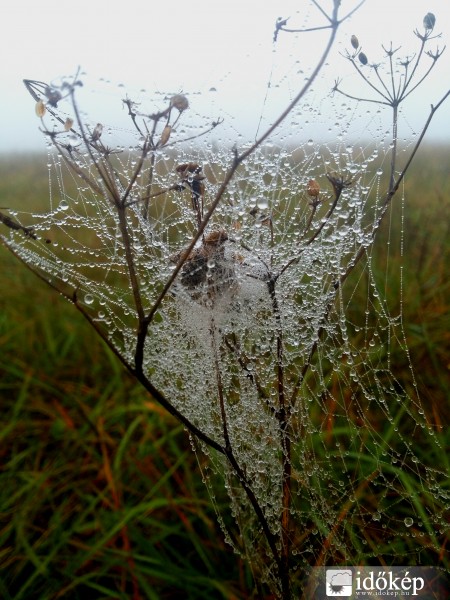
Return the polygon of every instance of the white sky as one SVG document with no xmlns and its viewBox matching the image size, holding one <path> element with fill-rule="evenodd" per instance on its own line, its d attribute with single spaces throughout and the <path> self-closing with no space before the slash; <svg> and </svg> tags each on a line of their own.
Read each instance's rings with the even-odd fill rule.
<svg viewBox="0 0 450 600">
<path fill-rule="evenodd" d="M 22 84 L 22 78 L 29 78 L 49 82 L 61 75 L 72 75 L 80 65 L 94 82 L 100 77 L 113 81 L 119 98 L 124 95 L 115 85 L 122 82 L 128 90 L 144 88 L 149 91 L 201 93 L 189 99 L 211 115 L 220 109 L 233 116 L 233 127 L 249 136 L 254 136 L 269 80 L 272 86 L 265 112 L 269 119 L 283 108 L 287 93 L 295 93 L 305 77 L 297 72 L 305 70 L 319 57 L 323 39 L 320 34 L 305 34 L 301 39 L 282 33 L 275 47 L 272 42 L 275 18 L 291 16 L 290 26 L 321 23 L 319 12 L 306 0 L 157 0 L 128 0 L 120 2 L 101 0 L 2 0 L 0 27 L 0 53 L 2 65 L 0 84 L 2 107 L 0 114 L 0 151 L 43 150 L 44 144 L 38 129 L 39 122 L 34 113 L 34 103 Z M 436 33 L 442 32 L 442 39 L 431 43 L 431 49 L 448 44 L 448 48 L 420 93 L 408 105 L 408 120 L 413 128 L 419 128 L 426 117 L 431 103 L 437 102 L 450 87 L 450 0 L 368 0 L 340 31 L 323 89 L 329 90 L 335 78 L 349 72 L 349 65 L 338 53 L 348 46 L 351 33 L 356 33 L 370 61 L 377 62 L 382 55 L 379 44 L 389 45 L 391 40 L 411 55 L 417 47 L 412 31 L 416 27 L 422 30 L 422 18 L 429 10 L 437 16 Z M 447 142 L 450 131 L 450 99 L 437 115 L 429 133 L 429 138 Z M 357 0 L 342 0 L 341 15 L 357 5 Z M 320 0 L 324 8 L 332 7 L 332 0 Z M 348 74 L 344 80 L 351 86 L 353 81 Z M 217 88 L 217 93 L 208 92 L 211 87 Z"/>
</svg>

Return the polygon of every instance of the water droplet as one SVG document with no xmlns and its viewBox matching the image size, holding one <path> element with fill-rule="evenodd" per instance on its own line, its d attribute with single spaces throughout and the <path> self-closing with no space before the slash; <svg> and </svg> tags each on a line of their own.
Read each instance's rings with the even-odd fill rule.
<svg viewBox="0 0 450 600">
<path fill-rule="evenodd" d="M 410 527 L 412 526 L 414 522 L 412 518 L 408 517 L 404 519 L 404 522 L 406 527 Z"/>
<path fill-rule="evenodd" d="M 89 305 L 91 305 L 94 301 L 94 297 L 90 294 L 89 293 L 84 296 L 84 302 Z"/>
<path fill-rule="evenodd" d="M 257 207 L 262 210 L 264 210 L 268 208 L 268 203 L 267 199 L 263 198 L 257 200 Z"/>
</svg>

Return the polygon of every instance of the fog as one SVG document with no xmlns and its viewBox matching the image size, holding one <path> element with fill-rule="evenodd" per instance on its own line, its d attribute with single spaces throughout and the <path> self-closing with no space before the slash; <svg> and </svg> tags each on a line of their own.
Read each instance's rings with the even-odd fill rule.
<svg viewBox="0 0 450 600">
<path fill-rule="evenodd" d="M 79 67 L 88 74 L 87 80 L 91 94 L 87 110 L 95 113 L 94 119 L 105 121 L 114 118 L 114 110 L 122 110 L 120 100 L 126 93 L 148 94 L 182 92 L 188 94 L 193 110 L 208 117 L 224 116 L 235 132 L 251 139 L 261 128 L 260 117 L 269 124 L 303 84 L 312 67 L 320 56 L 328 33 L 319 32 L 296 35 L 282 33 L 272 42 L 277 17 L 288 18 L 289 27 L 311 27 L 324 24 L 323 16 L 310 0 L 280 0 L 264 2 L 257 0 L 214 2 L 210 0 L 157 2 L 134 0 L 119 3 L 102 0 L 79 0 L 75 3 L 64 0 L 12 0 L 3 2 L 0 42 L 3 67 L 1 81 L 0 152 L 41 151 L 45 146 L 34 109 L 34 102 L 21 82 L 25 77 L 51 83 L 64 75 L 74 75 Z M 450 41 L 450 5 L 442 0 L 417 1 L 413 3 L 409 0 L 366 0 L 365 4 L 341 27 L 324 74 L 314 87 L 311 103 L 318 102 L 328 94 L 336 78 L 342 78 L 344 86 L 363 97 L 362 82 L 342 55 L 349 46 L 350 34 L 356 34 L 370 62 L 379 62 L 384 55 L 380 44 L 400 46 L 399 56 L 412 56 L 418 48 L 417 39 L 412 32 L 416 28 L 423 32 L 422 20 L 427 11 L 436 14 L 435 34 L 442 32 L 442 38 L 430 42 L 432 51 Z M 428 80 L 405 104 L 407 135 L 420 130 L 432 103 L 436 103 L 450 87 L 450 47 L 440 59 Z M 447 142 L 450 129 L 450 100 L 437 114 L 428 133 L 428 140 Z M 341 15 L 345 14 L 358 4 L 353 0 L 342 0 Z M 324 124 L 334 116 L 325 102 L 321 119 Z M 331 0 L 323 0 L 321 4 L 326 10 L 333 5 Z"/>
</svg>

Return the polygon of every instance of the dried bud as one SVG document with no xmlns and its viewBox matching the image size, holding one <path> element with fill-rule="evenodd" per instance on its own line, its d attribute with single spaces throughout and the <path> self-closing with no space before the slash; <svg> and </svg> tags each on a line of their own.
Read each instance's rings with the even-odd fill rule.
<svg viewBox="0 0 450 600">
<path fill-rule="evenodd" d="M 311 197 L 316 199 L 319 195 L 320 191 L 320 187 L 317 181 L 312 179 L 308 181 L 307 188 L 307 194 Z"/>
<path fill-rule="evenodd" d="M 428 12 L 423 19 L 423 25 L 425 29 L 425 30 L 429 31 L 433 30 L 436 20 L 434 13 Z"/>
<path fill-rule="evenodd" d="M 168 142 L 171 134 L 172 128 L 170 125 L 166 125 L 163 130 L 159 141 L 159 145 L 163 146 L 164 145 Z"/>
<path fill-rule="evenodd" d="M 175 107 L 179 112 L 181 112 L 185 110 L 189 107 L 189 103 L 185 95 L 179 94 L 177 94 L 172 97 L 170 101 L 170 105 L 171 107 Z"/>
<path fill-rule="evenodd" d="M 359 59 L 362 65 L 367 65 L 368 61 L 368 59 L 366 55 L 362 52 L 360 52 L 358 56 Z"/>
<path fill-rule="evenodd" d="M 64 124 L 64 129 L 65 131 L 69 131 L 72 127 L 74 122 L 73 123 L 73 119 L 69 118 L 67 118 Z"/>
<path fill-rule="evenodd" d="M 175 170 L 181 175 L 187 174 L 188 173 L 192 173 L 199 174 L 202 169 L 202 167 L 196 163 L 191 162 L 189 163 L 184 163 L 177 166 Z"/>
<path fill-rule="evenodd" d="M 358 38 L 354 35 L 352 35 L 351 38 L 351 43 L 352 47 L 356 50 L 359 46 L 359 42 Z"/>
<path fill-rule="evenodd" d="M 214 230 L 207 234 L 204 239 L 204 243 L 210 245 L 219 245 L 223 243 L 228 240 L 228 236 L 227 232 L 223 229 Z"/>
<path fill-rule="evenodd" d="M 95 127 L 91 138 L 93 142 L 95 142 L 99 140 L 102 134 L 103 129 L 103 125 L 99 123 L 95 126 Z"/>
<path fill-rule="evenodd" d="M 45 115 L 46 111 L 46 108 L 44 102 L 41 100 L 40 100 L 36 103 L 35 108 L 36 115 L 40 118 L 41 118 Z"/>
<path fill-rule="evenodd" d="M 48 102 L 51 106 L 56 108 L 57 107 L 57 103 L 61 100 L 62 96 L 60 92 L 57 90 L 51 89 L 50 87 L 46 87 L 44 92 L 48 100 Z"/>
</svg>

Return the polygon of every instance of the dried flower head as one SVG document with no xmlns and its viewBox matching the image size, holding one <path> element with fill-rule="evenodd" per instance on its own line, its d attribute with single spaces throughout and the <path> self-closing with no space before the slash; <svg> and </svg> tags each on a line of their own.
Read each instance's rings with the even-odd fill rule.
<svg viewBox="0 0 450 600">
<path fill-rule="evenodd" d="M 99 140 L 102 134 L 103 130 L 103 126 L 101 123 L 97 123 L 93 131 L 91 138 L 92 141 L 95 142 Z"/>
<path fill-rule="evenodd" d="M 436 20 L 434 13 L 429 12 L 424 16 L 423 21 L 423 25 L 425 29 L 425 30 L 429 31 L 433 30 Z"/>
<path fill-rule="evenodd" d="M 368 61 L 368 59 L 365 53 L 361 52 L 360 52 L 358 56 L 359 59 L 362 65 L 367 65 Z"/>
<path fill-rule="evenodd" d="M 163 130 L 159 141 L 159 145 L 161 146 L 166 144 L 169 140 L 172 131 L 172 127 L 170 125 L 166 125 Z"/>
<path fill-rule="evenodd" d="M 227 232 L 223 229 L 214 230 L 205 235 L 204 242 L 205 244 L 218 246 L 228 240 L 228 236 Z"/>
<path fill-rule="evenodd" d="M 69 131 L 73 126 L 74 120 L 70 118 L 67 118 L 64 124 L 64 129 L 65 131 Z"/>
<path fill-rule="evenodd" d="M 189 173 L 193 174 L 191 173 L 199 174 L 202 169 L 201 165 L 200 165 L 196 163 L 190 162 L 188 163 L 184 163 L 177 166 L 175 170 L 181 175 L 186 175 Z"/>
<path fill-rule="evenodd" d="M 315 198 L 319 197 L 320 191 L 320 186 L 316 180 L 312 179 L 308 181 L 307 188 L 307 193 L 310 197 Z"/>
<path fill-rule="evenodd" d="M 351 43 L 352 47 L 356 50 L 359 46 L 359 41 L 356 35 L 352 35 L 351 38 Z"/>
<path fill-rule="evenodd" d="M 55 108 L 57 107 L 57 103 L 61 100 L 62 96 L 62 95 L 59 90 L 56 90 L 51 88 L 47 86 L 44 91 L 45 95 L 47 98 L 48 102 L 51 106 Z"/>
<path fill-rule="evenodd" d="M 46 108 L 44 102 L 41 100 L 40 100 L 36 103 L 35 108 L 36 115 L 40 118 L 41 118 L 45 115 L 46 111 Z"/>
<path fill-rule="evenodd" d="M 189 103 L 188 100 L 185 95 L 181 94 L 177 94 L 172 97 L 170 101 L 170 105 L 171 107 L 175 107 L 179 112 L 181 112 L 185 110 L 189 107 Z"/>
</svg>

